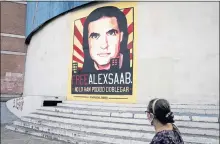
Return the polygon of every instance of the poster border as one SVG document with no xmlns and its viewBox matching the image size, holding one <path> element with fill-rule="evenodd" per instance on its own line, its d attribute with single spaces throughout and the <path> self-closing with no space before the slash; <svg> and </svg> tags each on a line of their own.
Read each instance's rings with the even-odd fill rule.
<svg viewBox="0 0 220 144">
<path fill-rule="evenodd" d="M 134 55 L 136 56 L 137 52 L 137 43 L 136 45 L 137 39 L 137 29 L 136 25 L 137 13 L 137 2 L 106 2 L 108 3 L 103 3 L 86 7 L 77 11 L 71 13 L 70 16 L 70 23 L 71 29 L 70 33 L 71 43 L 70 49 L 71 47 L 70 56 L 70 62 L 68 70 L 68 86 L 67 84 L 68 90 L 66 100 L 70 101 L 74 101 L 74 100 L 78 101 L 103 102 L 124 103 L 136 103 L 137 87 L 137 73 L 136 75 L 137 69 L 137 65 L 136 58 Z M 119 8 L 120 9 L 128 8 L 132 8 L 133 12 L 133 37 L 132 58 L 132 70 L 133 74 L 132 81 L 132 95 L 105 95 L 101 96 L 101 94 L 72 94 L 71 91 L 72 84 L 71 86 L 72 72 L 72 57 L 73 53 L 74 35 L 74 31 L 75 21 L 79 20 L 79 19 L 84 17 L 90 13 L 92 11 L 97 8 L 104 6 L 115 6 Z"/>
</svg>

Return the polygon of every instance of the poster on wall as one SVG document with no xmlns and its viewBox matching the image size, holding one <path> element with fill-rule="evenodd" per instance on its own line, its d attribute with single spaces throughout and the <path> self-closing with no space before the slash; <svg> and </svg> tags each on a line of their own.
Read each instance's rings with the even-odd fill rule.
<svg viewBox="0 0 220 144">
<path fill-rule="evenodd" d="M 135 5 L 131 3 L 118 3 L 111 5 L 99 5 L 96 7 L 81 9 L 83 15 L 72 20 L 73 31 L 72 32 L 73 37 L 71 69 L 71 84 L 69 100 L 78 99 L 98 101 L 115 101 L 134 102 L 135 100 L 134 78 L 135 74 L 134 65 L 134 57 L 136 56 L 134 52 L 135 47 L 134 42 L 134 38 L 136 34 L 134 26 L 134 21 Z"/>
</svg>

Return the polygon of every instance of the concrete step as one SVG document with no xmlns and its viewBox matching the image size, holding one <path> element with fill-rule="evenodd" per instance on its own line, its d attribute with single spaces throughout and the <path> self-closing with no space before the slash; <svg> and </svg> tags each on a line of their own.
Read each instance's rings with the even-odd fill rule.
<svg viewBox="0 0 220 144">
<path fill-rule="evenodd" d="M 90 115 L 101 116 L 116 117 L 131 118 L 142 119 L 146 119 L 146 114 L 144 113 L 136 113 L 128 112 L 112 111 L 108 111 L 96 109 L 75 108 L 71 107 L 65 107 L 58 106 L 54 107 L 43 107 L 39 109 L 42 110 L 47 110 L 52 111 L 69 113 L 76 114 Z M 184 113 L 182 114 L 176 113 L 175 118 L 175 120 L 195 121 L 208 122 L 219 122 L 219 116 L 217 115 L 207 115 L 195 114 L 193 115 L 189 113 Z"/>
<path fill-rule="evenodd" d="M 153 129 L 148 131 L 144 131 L 128 129 L 123 129 L 115 127 L 107 127 L 107 125 L 101 126 L 94 125 L 92 124 L 97 122 L 87 121 L 65 121 L 65 123 L 61 122 L 54 121 L 50 120 L 53 118 L 51 116 L 48 120 L 43 120 L 31 118 L 25 118 L 21 120 L 27 122 L 28 122 L 40 125 L 44 125 L 53 127 L 57 127 L 69 130 L 79 131 L 86 132 L 90 132 L 107 135 L 115 135 L 124 137 L 137 138 L 143 138 L 150 139 L 154 136 L 154 132 Z M 106 123 L 110 125 L 113 123 Z M 57 118 L 53 117 L 55 119 Z M 75 122 L 77 123 L 72 123 Z"/>
<path fill-rule="evenodd" d="M 82 139 L 89 141 L 94 141 L 99 140 L 100 142 L 104 142 L 118 144 L 147 144 L 145 143 L 150 141 L 149 140 L 144 138 L 140 139 L 136 138 L 126 137 L 117 136 L 117 134 L 113 133 L 110 135 L 106 135 L 93 132 L 89 132 L 73 130 L 66 129 L 55 127 L 48 126 L 44 125 L 39 125 L 37 124 L 20 121 L 15 121 L 14 124 L 15 125 L 19 126 L 33 129 L 45 132 L 50 132 L 48 133 L 54 134 L 68 136 L 73 138 L 77 138 Z"/>
<path fill-rule="evenodd" d="M 130 108 L 142 108 L 146 109 L 147 108 L 147 104 L 126 104 L 110 103 L 93 102 L 89 102 L 89 103 L 85 101 L 63 101 L 64 104 L 81 105 L 93 106 L 97 106 L 114 107 L 121 107 L 125 108 L 123 107 Z M 219 105 L 209 104 L 179 104 L 171 103 L 171 107 L 173 110 L 173 108 L 190 109 L 209 109 L 214 110 L 212 109 L 219 110 Z"/>
<path fill-rule="evenodd" d="M 174 118 L 175 120 L 190 121 L 204 122 L 208 122 L 219 123 L 219 116 L 217 115 L 205 115 L 197 114 L 193 115 L 189 113 L 179 114 L 181 113 L 174 113 Z M 141 119 L 146 119 L 146 114 L 134 114 L 134 118 Z"/>
<path fill-rule="evenodd" d="M 119 111 L 123 112 L 140 113 L 144 113 L 145 110 L 146 112 L 146 107 L 128 107 L 114 106 L 96 105 L 84 105 L 67 103 L 58 103 L 57 107 L 58 106 L 65 107 L 70 107 L 76 109 L 87 109 L 107 111 Z M 201 109 L 201 105 L 200 108 L 200 109 L 182 108 L 181 107 L 177 108 L 172 108 L 172 111 L 175 113 L 187 113 L 191 115 L 195 114 L 199 114 L 208 115 L 206 114 L 215 115 L 219 115 L 219 110 L 217 109 Z M 206 108 L 205 105 L 204 108 Z M 213 108 L 215 108 L 214 106 Z"/>
<path fill-rule="evenodd" d="M 120 123 L 104 122 L 87 120 L 79 119 L 75 119 L 60 117 L 45 115 L 35 115 L 35 117 L 23 117 L 21 121 L 25 121 L 33 123 L 46 125 L 51 126 L 55 126 L 67 129 L 75 129 L 71 127 L 73 127 L 77 128 L 78 127 L 83 127 L 87 130 L 91 128 L 92 128 L 91 131 L 98 131 L 104 134 L 105 133 L 100 130 L 96 130 L 99 129 L 108 129 L 121 131 L 118 134 L 122 131 L 126 131 L 120 136 L 127 136 L 132 137 L 132 132 L 141 133 L 139 134 L 142 138 L 142 133 L 153 133 L 154 135 L 154 129 L 152 126 L 148 125 L 140 125 L 134 124 Z M 179 128 L 182 134 L 191 134 L 209 136 L 214 136 L 218 137 L 219 135 L 219 130 L 215 129 L 194 128 L 193 128 L 180 126 Z M 134 135 L 135 138 L 138 135 Z M 80 128 L 81 130 L 84 128 Z"/>
<path fill-rule="evenodd" d="M 96 140 L 98 139 L 104 141 L 102 142 L 116 143 L 125 144 L 123 143 L 134 144 L 132 143 L 137 144 L 149 142 L 153 137 L 155 135 L 152 133 L 143 133 L 145 132 L 139 133 L 141 132 L 128 131 L 113 129 L 114 130 L 108 129 L 103 129 L 93 128 L 93 129 L 86 127 L 81 126 L 79 127 L 71 125 L 66 125 L 64 129 L 61 127 L 65 125 L 62 123 L 57 123 L 58 126 L 60 124 L 59 128 L 55 126 L 57 125 L 50 126 L 42 124 L 37 124 L 28 122 L 20 121 L 15 121 L 14 124 L 15 125 L 21 126 L 29 128 L 33 128 L 33 129 L 51 133 L 56 134 L 62 134 L 66 136 L 72 137 L 76 137 L 81 139 L 90 140 Z M 185 142 L 194 143 L 194 142 L 199 143 L 205 143 L 209 142 L 215 144 L 219 143 L 218 137 L 213 137 L 201 136 L 190 134 L 192 135 L 183 135 L 183 138 Z"/>
<path fill-rule="evenodd" d="M 117 123 L 122 124 L 122 123 L 132 125 L 150 125 L 149 121 L 145 118 L 145 119 L 124 118 L 110 117 L 101 116 L 83 115 L 77 114 L 65 113 L 50 111 L 42 110 L 38 110 L 37 113 L 34 113 L 29 116 L 38 117 L 38 114 L 46 115 L 51 116 L 56 116 L 62 118 L 68 118 L 73 119 L 86 120 L 103 122 L 107 123 L 109 122 L 113 123 Z M 179 126 L 186 127 L 199 128 L 210 129 L 214 129 L 219 130 L 219 123 L 202 122 L 184 121 L 176 121 L 175 123 Z"/>
<path fill-rule="evenodd" d="M 76 137 L 72 138 L 72 137 L 65 136 L 57 134 L 52 134 L 50 133 L 37 130 L 36 130 L 29 128 L 16 125 L 7 125 L 6 128 L 10 130 L 18 132 L 27 134 L 36 136 L 41 137 L 48 139 L 54 140 L 61 141 L 68 143 L 79 144 L 113 144 L 111 143 L 102 142 L 95 140 L 97 141 L 87 141 L 83 139 L 80 139 Z"/>
<path fill-rule="evenodd" d="M 58 106 L 50 107 L 43 107 L 25 117 L 21 117 L 21 120 L 13 122 L 13 125 L 6 127 L 9 129 L 43 137 L 48 137 L 52 139 L 62 140 L 66 142 L 81 144 L 111 144 L 144 144 L 149 143 L 155 134 L 154 128 L 150 125 L 146 115 L 144 112 L 147 106 L 146 104 L 124 104 L 106 103 L 74 101 L 63 101 L 63 103 L 58 103 Z M 208 143 L 215 144 L 219 143 L 219 106 L 214 105 L 186 104 L 188 105 L 180 104 L 170 104 L 175 115 L 175 123 L 179 128 L 186 144 L 204 144 Z"/>
</svg>

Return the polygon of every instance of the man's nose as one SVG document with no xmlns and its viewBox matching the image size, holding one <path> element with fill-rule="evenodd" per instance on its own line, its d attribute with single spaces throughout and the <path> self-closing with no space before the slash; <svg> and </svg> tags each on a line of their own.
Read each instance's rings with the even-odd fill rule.
<svg viewBox="0 0 220 144">
<path fill-rule="evenodd" d="M 103 49 L 106 49 L 108 47 L 108 43 L 107 36 L 102 36 L 104 37 L 101 37 L 100 43 L 101 43 L 100 47 Z"/>
</svg>

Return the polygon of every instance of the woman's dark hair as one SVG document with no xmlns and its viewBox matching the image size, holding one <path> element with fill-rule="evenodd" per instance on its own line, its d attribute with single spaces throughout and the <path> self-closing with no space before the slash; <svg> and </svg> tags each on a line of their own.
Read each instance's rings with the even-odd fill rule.
<svg viewBox="0 0 220 144">
<path fill-rule="evenodd" d="M 168 101 L 164 99 L 152 99 L 149 103 L 148 108 L 147 108 L 149 112 L 154 114 L 155 118 L 161 122 L 163 124 L 170 123 L 174 123 L 174 116 L 172 112 L 171 113 L 170 105 Z M 153 106 L 154 103 L 154 108 Z"/>
<path fill-rule="evenodd" d="M 129 58 L 130 53 L 127 47 L 128 37 L 127 20 L 124 14 L 121 10 L 116 7 L 112 6 L 104 6 L 106 7 L 101 7 L 96 9 L 90 13 L 86 20 L 84 24 L 83 31 L 83 44 L 84 56 L 84 60 L 83 69 L 86 69 L 86 71 L 90 71 L 93 69 L 94 69 L 91 57 L 89 53 L 88 34 L 88 27 L 89 23 L 97 20 L 103 17 L 116 17 L 118 25 L 120 31 L 123 32 L 123 38 L 121 43 L 120 44 L 120 53 L 123 53 L 124 60 L 123 61 L 123 66 L 126 65 L 126 67 L 130 67 L 130 56 Z"/>
</svg>

